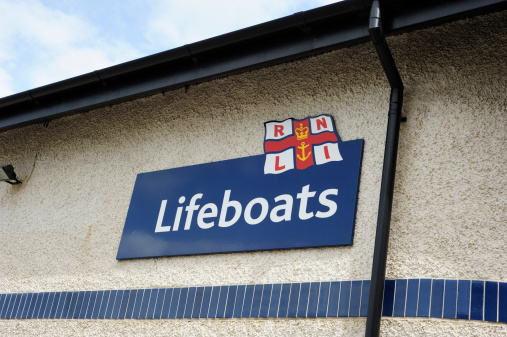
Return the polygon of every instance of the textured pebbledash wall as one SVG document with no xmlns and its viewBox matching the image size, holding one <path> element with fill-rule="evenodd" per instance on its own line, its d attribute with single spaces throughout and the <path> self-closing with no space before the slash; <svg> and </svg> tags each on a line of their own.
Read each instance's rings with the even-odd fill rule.
<svg viewBox="0 0 507 337">
<path fill-rule="evenodd" d="M 24 183 L 18 186 L 0 185 L 0 287 L 1 293 L 166 287 L 366 279 L 370 277 L 390 90 L 371 43 L 359 46 L 172 91 L 52 121 L 46 126 L 39 124 L 0 133 L 0 164 L 12 163 Z M 405 34 L 387 39 L 406 86 L 403 114 L 409 119 L 401 129 L 387 274 L 391 278 L 448 278 L 507 281 L 507 190 L 507 103 L 506 99 L 507 13 L 503 12 Z M 264 121 L 300 118 L 325 113 L 333 114 L 342 141 L 364 138 L 365 142 L 354 243 L 351 247 L 326 248 L 150 259 L 118 262 L 115 258 L 137 173 L 254 155 L 263 153 Z M 0 321 L 0 335 L 84 335 L 197 335 L 363 336 L 365 318 L 341 318 L 337 319 L 287 319 L 120 321 L 14 321 Z M 384 318 L 382 325 L 383 336 L 430 335 L 507 335 L 506 324 L 458 320 Z"/>
</svg>

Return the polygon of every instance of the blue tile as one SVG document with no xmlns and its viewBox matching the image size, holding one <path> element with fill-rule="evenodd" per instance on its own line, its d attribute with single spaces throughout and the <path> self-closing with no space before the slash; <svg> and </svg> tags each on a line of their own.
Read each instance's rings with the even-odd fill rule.
<svg viewBox="0 0 507 337">
<path fill-rule="evenodd" d="M 119 308 L 119 302 L 121 301 L 122 295 L 119 290 L 111 290 L 111 292 L 109 298 L 105 316 L 106 319 L 112 319 L 116 317 L 118 312 L 117 309 L 115 313 L 115 308 Z"/>
<path fill-rule="evenodd" d="M 253 299 L 255 285 L 247 285 L 245 293 L 245 295 L 242 313 L 241 317 L 246 318 L 250 317 L 251 310 Z"/>
<path fill-rule="evenodd" d="M 362 317 L 366 317 L 367 315 L 369 298 L 370 286 L 370 280 L 363 280 L 362 289 L 361 299 L 360 316 Z"/>
<path fill-rule="evenodd" d="M 10 319 L 13 311 L 13 308 L 15 304 L 17 297 L 21 295 L 16 293 L 15 294 L 11 294 L 11 296 L 8 305 L 7 303 L 7 308 L 5 313 L 5 317 L 3 318 Z"/>
<path fill-rule="evenodd" d="M 22 294 L 15 293 L 17 294 L 12 294 L 8 304 L 7 305 L 7 309 L 5 313 L 5 318 L 7 319 L 11 319 L 17 300 L 18 302 L 21 295 Z"/>
<path fill-rule="evenodd" d="M 75 291 L 73 294 L 72 299 L 70 303 L 69 310 L 67 317 L 67 319 L 73 319 L 77 308 L 78 304 L 82 302 L 82 299 L 83 293 L 78 292 L 80 291 Z"/>
<path fill-rule="evenodd" d="M 128 304 L 128 300 L 130 295 L 130 290 L 125 290 L 121 291 L 118 291 L 115 306 L 115 311 L 116 309 L 116 305 L 118 305 L 118 309 L 116 317 L 113 313 L 113 318 L 118 319 L 124 319 L 125 315 L 126 308 Z"/>
<path fill-rule="evenodd" d="M 13 319 L 18 318 L 22 311 L 24 304 L 24 303 L 26 300 L 27 294 L 22 292 L 18 298 L 17 303 L 13 309 L 13 311 L 11 317 Z"/>
<path fill-rule="evenodd" d="M 34 302 L 33 308 L 31 308 L 31 312 L 29 312 L 29 318 L 35 319 L 39 317 L 38 316 L 41 306 L 43 297 L 44 297 L 45 293 L 38 293 L 37 296 L 36 300 Z M 11 305 L 12 305 L 13 299 L 12 297 L 11 301 Z"/>
<path fill-rule="evenodd" d="M 80 291 L 78 294 L 75 304 L 74 314 L 73 314 L 72 318 L 76 319 L 79 318 L 79 314 L 81 309 L 83 305 L 83 302 L 85 291 Z"/>
<path fill-rule="evenodd" d="M 475 320 L 483 320 L 483 313 L 484 291 L 484 281 L 479 281 L 473 280 L 471 287 L 471 303 L 470 319 Z"/>
<path fill-rule="evenodd" d="M 351 293 L 350 297 L 349 314 L 348 312 L 349 317 L 359 317 L 360 306 L 362 281 L 352 281 Z"/>
<path fill-rule="evenodd" d="M 299 317 L 306 317 L 308 306 L 308 302 L 310 287 L 310 283 L 301 283 L 300 290 L 298 307 L 296 316 Z"/>
<path fill-rule="evenodd" d="M 212 293 L 213 287 L 209 286 L 206 286 L 204 290 L 203 298 L 201 306 L 200 318 L 207 318 L 209 310 L 211 297 Z"/>
<path fill-rule="evenodd" d="M 3 308 L 4 303 L 6 296 L 6 294 L 0 294 L 0 314 Z"/>
<path fill-rule="evenodd" d="M 24 293 L 24 295 L 21 300 L 20 305 L 16 314 L 16 319 L 21 319 L 26 312 L 30 302 L 31 293 Z"/>
<path fill-rule="evenodd" d="M 6 305 L 8 305 L 8 301 L 10 298 L 9 294 L 2 294 L 0 295 L 2 299 L 1 298 L 0 311 L 0 318 L 2 313 Z"/>
<path fill-rule="evenodd" d="M 336 282 L 331 282 L 331 285 L 329 293 L 328 304 L 327 313 L 327 317 L 337 317 L 338 315 L 338 310 L 340 298 L 340 294 L 341 282 L 335 281 Z"/>
<path fill-rule="evenodd" d="M 319 296 L 317 313 L 317 317 L 326 317 L 327 315 L 328 304 L 330 288 L 331 284 L 330 282 L 322 282 L 320 286 L 320 291 Z"/>
<path fill-rule="evenodd" d="M 396 280 L 396 284 L 395 299 L 394 307 L 393 316 L 398 317 L 404 317 L 405 313 L 405 305 L 407 286 L 407 280 L 405 279 L 398 279 L 400 280 Z"/>
<path fill-rule="evenodd" d="M 293 283 L 291 287 L 291 291 L 288 309 L 287 317 L 297 317 L 298 302 L 299 298 L 300 288 L 300 283 Z"/>
<path fill-rule="evenodd" d="M 419 294 L 418 307 L 417 316 L 420 317 L 429 317 L 430 302 L 431 296 L 431 290 L 432 280 L 430 279 L 421 279 L 420 281 L 419 290 Z"/>
<path fill-rule="evenodd" d="M 124 290 L 117 290 L 116 292 L 116 296 L 114 302 L 111 315 L 111 319 L 118 319 L 120 312 L 120 307 L 122 303 L 124 292 Z"/>
<path fill-rule="evenodd" d="M 261 303 L 260 309 L 259 316 L 264 318 L 268 317 L 269 313 L 270 304 L 272 291 L 272 284 L 265 284 L 263 288 L 262 298 Z"/>
<path fill-rule="evenodd" d="M 153 315 L 155 311 L 155 306 L 157 302 L 158 293 L 158 289 L 144 289 L 143 297 L 141 299 L 137 298 L 142 302 L 139 305 L 139 310 L 136 315 L 136 319 L 153 319 Z M 137 301 L 136 304 L 137 307 Z"/>
<path fill-rule="evenodd" d="M 151 292 L 151 289 L 138 289 L 132 314 L 131 318 L 134 319 L 140 319 L 138 318 L 144 319 L 146 315 L 146 306 L 141 317 L 141 309 L 143 304 L 147 305 L 149 301 Z"/>
<path fill-rule="evenodd" d="M 220 286 L 213 286 L 211 293 L 210 299 L 210 303 L 209 305 L 207 318 L 215 318 L 217 313 L 218 304 L 220 296 L 221 288 Z"/>
<path fill-rule="evenodd" d="M 111 292 L 110 290 L 106 290 L 103 295 L 102 298 L 101 306 L 100 306 L 97 318 L 100 319 L 104 319 L 106 316 L 107 309 L 109 304 L 109 301 L 111 297 Z"/>
<path fill-rule="evenodd" d="M 55 292 L 54 297 L 53 304 L 49 313 L 48 318 L 52 319 L 56 318 L 57 311 L 59 307 L 62 294 L 62 292 Z M 27 302 L 26 306 L 30 305 L 29 304 L 29 302 Z M 24 313 L 25 318 L 26 317 L 26 313 Z M 26 312 L 26 308 L 25 306 L 25 310 Z"/>
<path fill-rule="evenodd" d="M 103 292 L 102 290 L 97 292 L 95 303 L 92 309 L 88 311 L 87 316 L 88 317 L 92 319 L 97 319 L 99 315 L 100 309 L 101 308 L 104 294 L 104 290 Z M 91 315 L 90 313 L 91 311 Z"/>
<path fill-rule="evenodd" d="M 351 281 L 343 281 L 342 283 L 341 281 L 341 286 L 339 303 L 338 316 L 341 317 L 348 317 L 349 306 L 350 300 L 351 285 Z"/>
<path fill-rule="evenodd" d="M 224 316 L 229 288 L 229 286 L 221 286 L 220 294 L 216 313 L 215 317 L 218 318 L 223 318 Z"/>
<path fill-rule="evenodd" d="M 184 318 L 191 318 L 194 304 L 195 300 L 196 287 L 190 287 L 188 293 L 184 311 Z"/>
<path fill-rule="evenodd" d="M 14 294 L 10 301 L 6 315 L 7 320 L 8 319 L 11 319 L 15 317 L 17 307 L 19 306 L 19 302 L 22 296 L 22 294 L 21 293 L 18 293 Z"/>
<path fill-rule="evenodd" d="M 55 292 L 54 292 L 49 293 L 49 294 L 45 310 L 44 311 L 42 318 L 47 319 L 49 318 L 50 313 L 53 306 L 55 296 Z"/>
<path fill-rule="evenodd" d="M 26 293 L 26 294 L 23 305 L 20 308 L 17 314 L 17 318 L 20 319 L 26 319 L 26 315 L 30 305 L 31 299 L 33 295 L 32 293 Z M 50 316 L 51 312 L 51 310 L 49 313 Z M 55 295 L 57 294 L 56 292 Z"/>
<path fill-rule="evenodd" d="M 28 309 L 30 309 L 30 306 L 32 302 L 33 296 L 35 294 L 31 293 L 28 293 L 26 297 L 25 305 L 23 306 L 23 310 L 20 316 L 18 317 L 25 320 L 28 314 Z M 56 312 L 56 307 L 54 309 Z M 58 294 L 60 294 L 59 292 Z"/>
<path fill-rule="evenodd" d="M 290 297 L 291 285 L 290 283 L 286 283 L 282 285 L 278 313 L 278 317 L 287 317 Z"/>
<path fill-rule="evenodd" d="M 8 315 L 9 307 L 12 308 L 16 294 L 7 294 L 6 296 L 6 300 L 3 308 L 2 309 L 1 318 L 3 319 L 8 318 Z"/>
<path fill-rule="evenodd" d="M 154 319 L 159 319 L 162 317 L 167 318 L 168 311 L 167 311 L 165 316 L 162 316 L 165 303 L 166 294 L 168 293 L 169 297 L 168 301 L 170 302 L 170 297 L 172 293 L 172 289 L 159 288 L 156 292 L 155 289 L 152 290 L 150 298 L 150 302 L 148 306 L 150 313 L 153 307 L 153 314 L 151 318 Z M 154 293 L 156 293 L 156 297 L 154 301 L 153 300 Z M 146 318 L 150 318 L 150 316 L 146 315 Z"/>
<path fill-rule="evenodd" d="M 239 285 L 237 288 L 233 316 L 235 318 L 240 318 L 243 308 L 244 298 L 246 289 L 246 285 Z"/>
<path fill-rule="evenodd" d="M 118 319 L 125 319 L 129 302 L 131 291 L 132 290 L 124 290 L 120 306 L 118 315 Z"/>
<path fill-rule="evenodd" d="M 14 313 L 13 314 L 12 318 L 19 319 L 22 315 L 23 311 L 28 295 L 28 293 L 21 293 L 20 300 L 18 306 L 18 307 Z"/>
<path fill-rule="evenodd" d="M 127 319 L 131 319 L 133 314 L 134 306 L 135 308 L 135 303 L 137 298 L 137 294 L 138 290 L 136 289 L 134 289 L 130 291 L 124 318 Z"/>
<path fill-rule="evenodd" d="M 83 301 L 83 306 L 81 310 L 80 317 L 81 319 L 81 314 L 82 316 L 84 312 L 84 318 L 87 319 L 91 319 L 92 314 L 97 300 L 97 291 L 91 291 L 89 295 L 88 303 L 85 304 L 85 301 Z"/>
<path fill-rule="evenodd" d="M 155 316 L 155 310 L 157 306 L 158 294 L 159 291 L 164 291 L 164 289 L 146 289 L 144 294 L 139 313 L 139 318 L 142 319 L 153 319 Z M 144 298 L 147 298 L 147 301 L 144 300 Z"/>
<path fill-rule="evenodd" d="M 4 306 L 4 305 L 8 304 L 6 303 L 6 299 L 7 299 L 9 294 L 0 294 L 1 299 L 0 302 L 0 315 L 3 310 Z"/>
<path fill-rule="evenodd" d="M 21 300 L 18 310 L 16 314 L 16 319 L 20 319 L 23 315 L 24 310 L 25 312 L 25 306 L 26 308 L 29 304 L 29 301 L 28 303 L 30 293 L 24 293 Z M 56 293 L 53 293 L 53 301 L 54 299 L 54 294 Z M 48 313 L 48 317 L 50 313 L 50 311 L 49 310 Z"/>
<path fill-rule="evenodd" d="M 12 311 L 12 306 L 13 308 L 14 304 L 17 294 L 9 294 L 9 298 L 7 304 L 6 304 L 2 314 L 2 318 L 6 319 L 10 318 L 10 315 Z"/>
<path fill-rule="evenodd" d="M 38 293 L 32 293 L 31 296 L 30 303 L 29 301 L 28 306 L 26 309 L 26 313 L 24 313 L 24 317 L 22 318 L 30 319 L 32 318 L 36 302 L 37 302 Z M 0 318 L 4 318 L 3 314 L 6 309 L 8 305 L 9 299 L 9 294 L 7 294 L 5 300 L 4 306 L 0 312 Z"/>
<path fill-rule="evenodd" d="M 9 319 L 12 312 L 12 309 L 14 305 L 14 303 L 18 294 L 9 294 L 10 296 L 7 304 L 6 304 L 4 312 L 2 318 Z"/>
<path fill-rule="evenodd" d="M 312 282 L 310 286 L 310 287 L 307 312 L 307 317 L 317 317 L 317 313 L 319 296 L 320 286 L 320 282 Z"/>
<path fill-rule="evenodd" d="M 72 314 L 71 310 L 72 300 L 77 296 L 77 292 L 67 292 L 66 298 L 63 306 L 62 311 L 61 319 L 67 319 L 69 318 L 69 314 Z M 35 318 L 37 313 L 37 304 L 36 304 L 33 311 L 33 318 Z M 40 303 L 41 299 L 42 299 L 43 293 L 39 293 L 38 300 L 36 301 Z"/>
<path fill-rule="evenodd" d="M 19 317 L 22 319 L 27 319 L 30 309 L 32 306 L 33 301 L 35 301 L 36 297 L 36 293 L 29 293 L 26 300 L 23 310 L 22 315 Z M 56 307 L 55 309 L 55 315 L 56 313 Z"/>
<path fill-rule="evenodd" d="M 169 306 L 169 312 L 168 319 L 169 317 L 171 319 L 176 318 L 178 310 L 178 305 L 180 297 L 181 292 L 181 288 L 175 288 L 174 287 L 170 305 Z"/>
<path fill-rule="evenodd" d="M 14 312 L 13 318 L 19 319 L 18 318 L 21 316 L 23 309 L 27 296 L 26 292 L 25 294 L 24 292 L 21 296 L 18 306 L 15 313 Z"/>
<path fill-rule="evenodd" d="M 0 312 L 0 317 L 1 319 L 5 319 L 6 317 L 7 308 L 8 308 L 12 295 L 13 294 L 6 294 L 5 296 L 4 303 Z"/>
<path fill-rule="evenodd" d="M 503 282 L 499 282 L 499 289 L 498 304 L 499 302 L 498 309 L 498 322 L 500 322 L 507 323 L 507 283 Z"/>
<path fill-rule="evenodd" d="M 442 318 L 443 312 L 443 306 L 444 284 L 444 280 L 440 279 L 434 279 L 432 285 L 431 306 L 430 317 L 441 318 Z"/>
<path fill-rule="evenodd" d="M 420 280 L 418 279 L 409 279 L 408 282 L 407 295 L 405 315 L 407 317 L 416 317 L 417 315 L 418 300 L 419 292 L 419 284 Z"/>
<path fill-rule="evenodd" d="M 179 295 L 179 289 L 177 295 L 175 288 L 169 288 L 167 289 L 166 289 L 160 314 L 160 318 L 163 319 L 170 318 L 172 301 L 174 297 L 178 297 Z M 158 303 L 157 306 L 158 308 Z"/>
<path fill-rule="evenodd" d="M 6 319 L 10 319 L 12 315 L 14 310 L 13 310 L 16 304 L 16 301 L 19 301 L 19 297 L 22 295 L 17 293 L 16 294 L 12 294 L 11 298 L 8 304 L 7 310 L 5 316 Z"/>
<path fill-rule="evenodd" d="M 35 294 L 33 293 L 29 293 L 26 300 L 23 310 L 22 314 L 21 314 L 20 318 L 25 319 L 27 318 L 27 315 L 33 299 Z"/>
<path fill-rule="evenodd" d="M 91 291 L 85 291 L 83 299 L 83 303 L 80 310 L 78 317 L 78 318 L 82 319 L 85 317 L 87 309 L 89 304 Z"/>
<path fill-rule="evenodd" d="M 232 318 L 234 309 L 234 306 L 236 298 L 237 286 L 229 286 L 229 290 L 227 298 L 226 308 L 225 309 L 224 318 Z"/>
<path fill-rule="evenodd" d="M 257 284 L 259 285 L 255 285 L 255 288 L 253 296 L 252 305 L 251 310 L 250 317 L 259 317 L 260 310 L 260 306 L 262 299 L 263 285 L 261 284 Z"/>
<path fill-rule="evenodd" d="M 12 317 L 17 319 L 21 316 L 25 302 L 26 302 L 27 294 L 28 293 L 22 293 L 20 297 L 19 303 L 17 308 L 14 313 Z"/>
<path fill-rule="evenodd" d="M 458 289 L 457 312 L 457 319 L 469 319 L 470 294 L 471 281 L 465 280 L 459 280 L 458 285 Z"/>
<path fill-rule="evenodd" d="M 280 297 L 282 286 L 281 284 L 273 284 L 272 287 L 271 297 L 269 310 L 268 315 L 268 317 L 277 317 L 280 300 Z"/>
<path fill-rule="evenodd" d="M 493 322 L 497 322 L 498 318 L 497 314 L 498 310 L 498 282 L 494 282 L 486 281 L 485 290 L 485 301 L 484 316 L 484 320 Z"/>
<path fill-rule="evenodd" d="M 181 288 L 179 299 L 178 307 L 177 311 L 176 318 L 183 318 L 184 314 L 185 307 L 189 290 L 188 286 L 184 288 Z"/>
<path fill-rule="evenodd" d="M 25 293 L 24 296 L 21 301 L 20 306 L 16 315 L 16 318 L 19 319 L 23 318 L 23 316 L 26 312 L 28 308 L 30 303 L 31 293 Z"/>
<path fill-rule="evenodd" d="M 67 292 L 62 292 L 61 291 L 59 300 L 55 313 L 54 318 L 59 319 L 61 318 L 64 305 L 67 296 Z M 34 310 L 32 308 L 34 303 L 36 299 L 36 295 L 38 295 L 34 293 L 32 297 L 32 303 L 30 304 L 30 308 L 28 311 L 26 317 L 29 318 L 30 316 L 30 310 Z"/>
<path fill-rule="evenodd" d="M 199 318 L 200 316 L 200 311 L 202 306 L 202 302 L 204 291 L 204 287 L 198 287 L 196 290 L 196 291 L 193 310 L 192 314 L 192 318 Z"/>
<path fill-rule="evenodd" d="M 456 319 L 457 292 L 457 280 L 445 280 L 444 287 L 444 291 L 443 314 L 443 318 L 447 318 Z"/>
<path fill-rule="evenodd" d="M 16 295 L 14 302 L 9 314 L 9 318 L 14 319 L 16 316 L 17 311 L 19 307 L 20 302 L 24 294 L 19 293 L 19 294 Z M 47 297 L 46 300 L 47 302 Z"/>
<path fill-rule="evenodd" d="M 44 312 L 47 305 L 48 300 L 50 292 L 45 292 L 43 295 L 40 305 L 40 306 L 38 309 L 37 315 L 36 317 L 42 320 Z"/>
</svg>

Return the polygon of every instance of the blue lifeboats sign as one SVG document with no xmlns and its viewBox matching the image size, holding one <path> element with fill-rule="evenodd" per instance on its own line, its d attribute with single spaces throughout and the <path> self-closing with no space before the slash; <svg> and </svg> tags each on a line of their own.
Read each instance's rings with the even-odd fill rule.
<svg viewBox="0 0 507 337">
<path fill-rule="evenodd" d="M 363 139 L 340 142 L 330 115 L 323 115 L 302 120 L 289 119 L 281 122 L 266 122 L 265 154 L 261 155 L 140 174 L 137 177 L 117 255 L 118 260 L 141 258 L 299 248 L 348 245 L 352 245 L 363 145 Z"/>
</svg>

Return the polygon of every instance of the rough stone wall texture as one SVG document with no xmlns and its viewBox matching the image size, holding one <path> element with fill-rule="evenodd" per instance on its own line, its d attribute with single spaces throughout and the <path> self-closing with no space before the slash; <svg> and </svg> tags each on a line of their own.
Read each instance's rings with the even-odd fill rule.
<svg viewBox="0 0 507 337">
<path fill-rule="evenodd" d="M 12 163 L 25 183 L 15 186 L 0 184 L 0 292 L 29 292 L 340 280 L 370 278 L 387 116 L 389 88 L 371 43 L 305 59 L 180 89 L 51 121 L 48 126 L 34 125 L 0 133 L 0 163 Z M 402 125 L 387 273 L 390 278 L 423 277 L 506 280 L 507 270 L 506 188 L 507 170 L 507 104 L 506 99 L 507 13 L 502 12 L 388 38 L 406 87 L 404 113 L 409 120 Z M 291 117 L 299 118 L 324 113 L 333 114 L 342 140 L 365 138 L 365 143 L 354 245 L 345 247 L 165 258 L 118 262 L 115 258 L 134 183 L 138 173 L 259 154 L 263 152 L 263 122 Z M 249 336 L 288 335 L 364 335 L 364 319 L 340 319 L 124 321 L 1 321 L 1 335 L 244 335 Z M 395 318 L 382 321 L 383 336 L 431 335 L 507 335 L 507 325 L 478 322 Z"/>
</svg>

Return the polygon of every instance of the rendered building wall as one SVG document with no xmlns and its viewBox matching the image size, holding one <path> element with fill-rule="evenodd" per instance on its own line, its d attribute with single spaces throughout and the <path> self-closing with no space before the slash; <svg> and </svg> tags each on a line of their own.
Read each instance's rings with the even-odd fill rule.
<svg viewBox="0 0 507 337">
<path fill-rule="evenodd" d="M 388 107 L 389 87 L 370 43 L 309 58 L 124 103 L 41 124 L 0 133 L 0 164 L 12 163 L 24 184 L 16 186 L 0 184 L 0 293 L 184 287 L 247 284 L 361 280 L 370 278 Z M 507 13 L 498 13 L 392 37 L 388 40 L 406 87 L 403 112 L 409 121 L 402 123 L 388 262 L 387 277 L 394 279 L 417 278 L 507 281 L 506 220 L 507 153 L 506 48 Z M 263 153 L 264 121 L 306 117 L 323 113 L 333 114 L 342 141 L 364 138 L 365 142 L 354 242 L 352 247 L 327 248 L 120 261 L 115 258 L 134 183 L 138 173 L 259 154 Z M 321 335 L 362 336 L 365 328 L 365 318 L 319 318 L 269 319 L 103 320 L 0 320 L 0 335 L 148 335 Z M 392 318 L 382 320 L 382 336 L 432 335 L 507 335 L 506 324 L 456 319 Z"/>
</svg>

